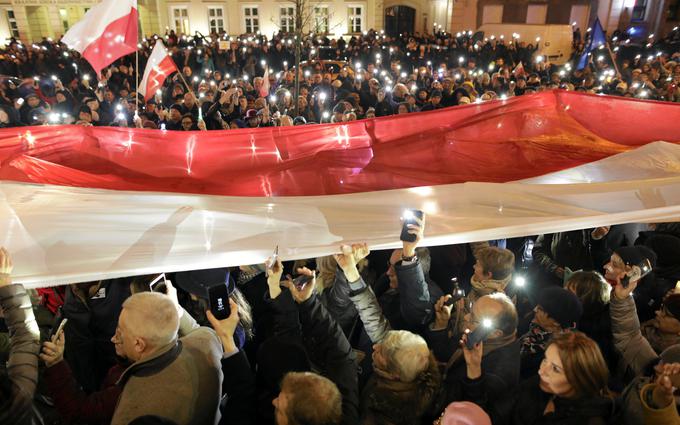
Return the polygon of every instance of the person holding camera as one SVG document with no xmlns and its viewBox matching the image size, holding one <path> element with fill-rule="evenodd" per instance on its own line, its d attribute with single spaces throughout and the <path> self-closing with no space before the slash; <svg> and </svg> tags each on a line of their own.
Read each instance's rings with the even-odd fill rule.
<svg viewBox="0 0 680 425">
<path fill-rule="evenodd" d="M 12 261 L 6 248 L 0 247 L 0 307 L 4 315 L 5 322 L 9 328 L 10 344 L 9 360 L 6 366 L 6 373 L 0 374 L 0 424 L 27 425 L 32 424 L 33 416 L 32 402 L 38 379 L 38 358 L 40 334 L 27 291 L 21 284 L 11 284 Z"/>
</svg>

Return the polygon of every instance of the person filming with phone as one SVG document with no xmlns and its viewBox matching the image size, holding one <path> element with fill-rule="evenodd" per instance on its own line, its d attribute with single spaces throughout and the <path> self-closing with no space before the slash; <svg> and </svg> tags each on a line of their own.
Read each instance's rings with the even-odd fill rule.
<svg viewBox="0 0 680 425">
<path fill-rule="evenodd" d="M 166 282 L 167 294 L 144 292 L 134 294 L 124 302 L 113 341 L 117 354 L 130 360 L 132 364 L 123 373 L 119 381 L 122 391 L 115 410 L 111 424 L 127 424 L 134 419 L 142 416 L 153 415 L 168 419 L 180 424 L 216 424 L 219 420 L 219 407 L 222 382 L 221 361 L 223 354 L 222 344 L 214 330 L 199 325 L 179 304 L 176 290 L 169 280 Z"/>
</svg>

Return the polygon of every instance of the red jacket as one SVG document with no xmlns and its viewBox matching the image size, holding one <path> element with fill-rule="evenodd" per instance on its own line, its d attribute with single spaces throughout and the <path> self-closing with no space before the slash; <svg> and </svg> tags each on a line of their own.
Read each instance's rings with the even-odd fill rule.
<svg viewBox="0 0 680 425">
<path fill-rule="evenodd" d="M 121 388 L 115 384 L 125 369 L 122 365 L 114 365 L 109 371 L 100 390 L 89 395 L 81 389 L 72 375 L 71 370 L 66 361 L 62 361 L 46 370 L 44 376 L 58 412 L 67 423 L 110 424 L 121 390 Z"/>
</svg>

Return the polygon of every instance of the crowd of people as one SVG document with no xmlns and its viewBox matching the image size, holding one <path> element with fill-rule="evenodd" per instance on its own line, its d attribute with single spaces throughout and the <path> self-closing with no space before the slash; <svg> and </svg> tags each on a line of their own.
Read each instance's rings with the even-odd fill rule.
<svg viewBox="0 0 680 425">
<path fill-rule="evenodd" d="M 342 245 L 335 255 L 283 263 L 276 253 L 262 264 L 130 277 L 29 290 L 11 282 L 11 254 L 0 248 L 0 304 L 4 322 L 0 355 L 7 366 L 0 378 L 0 424 L 247 424 L 306 425 L 382 424 L 397 425 L 680 424 L 675 391 L 680 385 L 680 225 L 673 223 L 616 225 L 529 237 L 426 248 L 421 246 L 427 222 L 423 216 L 401 226 L 402 249 L 371 252 L 366 244 Z M 226 290 L 229 307 L 221 318 L 213 294 Z"/>
<path fill-rule="evenodd" d="M 219 34 L 186 36 L 169 31 L 165 36 L 153 35 L 139 44 L 139 79 L 155 43 L 161 41 L 166 44 L 179 71 L 166 80 L 164 86 L 144 99 L 136 94 L 138 76 L 134 54 L 120 59 L 97 75 L 82 57 L 58 41 L 46 38 L 31 45 L 12 39 L 0 53 L 0 127 L 53 124 L 136 127 L 170 130 L 207 130 L 337 122 L 430 110 L 557 89 L 645 99 L 680 102 L 680 32 L 676 29 L 664 37 L 641 44 L 631 42 L 626 33 L 618 31 L 610 36 L 608 48 L 591 51 L 585 69 L 577 69 L 579 60 L 588 44 L 589 30 L 582 34 L 578 28 L 574 33 L 572 57 L 551 59 L 537 53 L 539 40 L 523 40 L 518 33 L 510 39 L 477 33 L 402 34 L 394 38 L 373 30 L 346 40 L 306 34 L 302 43 L 299 93 L 295 99 L 295 45 L 293 37 L 280 33 L 268 38 L 261 34 L 236 37 Z"/>
</svg>

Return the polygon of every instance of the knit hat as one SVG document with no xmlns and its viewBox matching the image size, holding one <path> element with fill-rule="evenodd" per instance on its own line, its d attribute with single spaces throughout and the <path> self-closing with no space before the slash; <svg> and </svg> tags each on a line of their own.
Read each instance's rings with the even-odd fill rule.
<svg viewBox="0 0 680 425">
<path fill-rule="evenodd" d="M 540 292 L 538 296 L 537 305 L 551 318 L 558 322 L 562 328 L 566 329 L 574 327 L 581 317 L 583 310 L 582 305 L 578 297 L 569 290 L 559 287 L 549 287 Z"/>
<path fill-rule="evenodd" d="M 169 109 L 175 109 L 179 111 L 181 114 L 182 110 L 182 106 L 176 103 L 174 104 L 172 104 Z"/>
<path fill-rule="evenodd" d="M 246 119 L 256 118 L 257 116 L 257 112 L 255 109 L 251 109 L 246 112 L 245 120 Z"/>
<path fill-rule="evenodd" d="M 644 259 L 648 259 L 653 267 L 657 266 L 656 265 L 657 256 L 652 250 L 645 246 L 640 246 L 636 246 L 622 247 L 615 250 L 615 253 L 620 256 L 625 264 L 629 266 L 641 264 Z"/>
<path fill-rule="evenodd" d="M 438 90 L 433 90 L 430 97 L 442 97 L 442 92 Z"/>
<path fill-rule="evenodd" d="M 441 425 L 491 425 L 491 421 L 487 413 L 480 407 L 476 404 L 469 402 L 453 402 L 446 407 L 441 421 Z"/>
<path fill-rule="evenodd" d="M 679 320 L 680 320 L 680 294 L 674 293 L 666 297 L 663 302 L 663 307 L 670 315 Z"/>
</svg>

